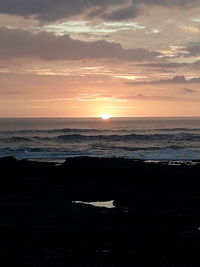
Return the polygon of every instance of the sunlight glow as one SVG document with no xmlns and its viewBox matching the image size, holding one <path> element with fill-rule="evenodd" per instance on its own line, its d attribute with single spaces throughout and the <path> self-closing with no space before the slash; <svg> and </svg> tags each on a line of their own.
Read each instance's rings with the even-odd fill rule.
<svg viewBox="0 0 200 267">
<path fill-rule="evenodd" d="M 102 114 L 101 117 L 103 120 L 107 120 L 111 118 L 112 117 L 108 114 Z"/>
</svg>

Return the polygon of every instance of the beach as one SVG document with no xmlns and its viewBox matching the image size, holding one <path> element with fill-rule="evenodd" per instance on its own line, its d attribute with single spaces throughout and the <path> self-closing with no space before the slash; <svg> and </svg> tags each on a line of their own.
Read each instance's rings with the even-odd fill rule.
<svg viewBox="0 0 200 267">
<path fill-rule="evenodd" d="M 92 266 L 179 266 L 194 267 L 200 265 L 199 253 L 200 249 L 200 208 L 199 185 L 200 161 L 187 163 L 167 162 L 147 162 L 140 160 L 117 158 L 96 158 L 86 157 L 68 158 L 62 163 L 41 162 L 26 160 L 17 160 L 12 157 L 0 158 L 0 170 L 1 174 L 0 187 L 1 204 L 0 209 L 1 216 L 0 229 L 1 233 L 0 252 L 1 266 Z"/>
</svg>

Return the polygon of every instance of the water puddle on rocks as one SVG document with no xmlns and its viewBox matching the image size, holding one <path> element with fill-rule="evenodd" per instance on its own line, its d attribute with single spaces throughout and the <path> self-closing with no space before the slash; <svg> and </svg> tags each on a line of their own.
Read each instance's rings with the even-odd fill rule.
<svg viewBox="0 0 200 267">
<path fill-rule="evenodd" d="M 87 204 L 97 207 L 113 208 L 115 208 L 115 206 L 113 204 L 114 200 L 110 200 L 112 201 L 97 201 L 93 202 L 77 201 L 72 201 L 72 203 L 79 204 Z"/>
</svg>

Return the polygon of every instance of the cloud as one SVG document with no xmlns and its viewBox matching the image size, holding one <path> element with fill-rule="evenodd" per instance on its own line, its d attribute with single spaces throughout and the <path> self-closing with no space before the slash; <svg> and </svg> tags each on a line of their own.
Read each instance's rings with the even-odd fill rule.
<svg viewBox="0 0 200 267">
<path fill-rule="evenodd" d="M 183 89 L 185 93 L 195 93 L 196 91 L 192 89 L 184 88 Z"/>
<path fill-rule="evenodd" d="M 137 4 L 155 5 L 161 6 L 165 6 L 169 7 L 174 6 L 181 7 L 183 6 L 192 7 L 199 4 L 200 2 L 199 0 L 192 0 L 194 1 L 186 0 L 132 0 L 132 3 Z"/>
<path fill-rule="evenodd" d="M 195 68 L 199 69 L 200 67 L 200 60 L 195 61 L 193 64 L 192 62 L 192 67 Z"/>
<path fill-rule="evenodd" d="M 83 96 L 79 96 L 81 97 L 76 97 L 74 100 L 81 102 L 126 102 L 126 100 L 124 99 L 117 98 L 109 96 L 91 96 L 87 97 Z"/>
<path fill-rule="evenodd" d="M 133 84 L 135 85 L 148 84 L 146 85 L 151 84 L 178 84 L 195 83 L 200 83 L 200 77 L 190 78 L 191 79 L 186 79 L 185 76 L 181 75 L 177 75 L 170 79 L 166 79 L 154 80 L 143 82 L 126 82 L 126 84 L 133 85 Z"/>
<path fill-rule="evenodd" d="M 199 34 L 200 32 L 200 31 L 197 27 L 189 26 L 181 25 L 179 26 L 178 27 L 178 28 L 186 32 L 186 33 L 195 34 Z"/>
<path fill-rule="evenodd" d="M 73 39 L 68 35 L 56 36 L 52 33 L 42 32 L 35 34 L 25 30 L 16 29 L 0 28 L 0 55 L 1 59 L 8 58 L 26 58 L 35 57 L 40 58 L 46 60 L 70 60 L 95 59 L 117 59 L 127 61 L 134 61 L 155 60 L 160 54 L 160 53 L 141 48 L 129 49 L 124 49 L 119 43 L 113 42 L 109 42 L 102 40 L 95 41 L 91 42 L 87 42 Z"/>
<path fill-rule="evenodd" d="M 63 101 L 70 101 L 87 102 L 126 102 L 126 99 L 121 99 L 117 97 L 107 96 L 102 95 L 98 94 L 83 94 L 78 96 L 72 97 L 67 97 L 57 98 L 39 99 L 31 100 L 34 102 L 46 102 Z"/>
<path fill-rule="evenodd" d="M 116 21 L 121 21 L 137 17 L 138 13 L 139 15 L 139 9 L 132 5 L 128 6 L 127 6 L 113 11 L 104 15 L 103 18 L 107 20 Z"/>
<path fill-rule="evenodd" d="M 149 96 L 145 95 L 140 93 L 141 94 L 139 94 L 132 96 L 124 96 L 123 98 L 127 99 L 127 100 L 129 99 L 134 100 L 138 100 L 153 101 L 168 101 L 177 100 L 173 97 L 169 96 L 152 96 L 154 95 Z"/>
<path fill-rule="evenodd" d="M 88 10 L 97 9 L 105 9 L 109 6 L 115 4 L 113 5 L 117 5 L 122 4 L 128 1 L 122 0 L 100 0 L 102 1 L 96 0 L 58 0 L 57 1 L 51 0 L 28 0 L 30 1 L 24 0 L 10 0 L 6 1 L 0 1 L 0 13 L 5 14 L 17 15 L 26 17 L 27 16 L 34 16 L 34 18 L 45 21 L 54 21 L 59 20 L 63 18 L 67 18 L 75 15 L 79 15 Z"/>
<path fill-rule="evenodd" d="M 185 57 L 192 56 L 196 56 L 200 54 L 200 43 L 196 43 L 196 44 L 189 46 L 184 50 L 188 53 L 185 53 L 184 55 Z"/>
<path fill-rule="evenodd" d="M 132 100 L 137 101 L 135 100 L 146 101 L 174 101 L 195 102 L 199 102 L 200 100 L 199 98 L 191 98 L 177 97 L 165 95 L 166 96 L 150 95 L 145 95 L 141 93 L 139 93 L 139 94 L 131 96 L 121 96 L 120 99 Z M 188 89 L 187 90 L 193 91 L 191 93 L 195 92 L 194 90 Z M 188 93 L 190 92 L 188 91 Z"/>
<path fill-rule="evenodd" d="M 136 64 L 136 66 L 155 68 L 179 68 L 184 67 L 188 65 L 188 63 L 184 63 L 168 62 L 170 63 L 166 62 L 166 63 L 164 62 L 162 63 L 152 63 L 140 64 Z"/>
<path fill-rule="evenodd" d="M 0 13 L 5 14 L 23 16 L 23 17 L 32 16 L 36 19 L 44 21 L 53 21 L 60 20 L 64 18 L 69 18 L 73 16 L 78 16 L 83 15 L 86 17 L 100 17 L 105 19 L 114 20 L 118 20 L 134 18 L 140 13 L 139 10 L 141 6 L 149 8 L 149 6 L 178 7 L 178 8 L 185 7 L 189 8 L 199 4 L 200 0 L 144 0 L 56 0 L 58 1 L 52 0 L 8 0 L 6 1 L 0 1 Z"/>
<path fill-rule="evenodd" d="M 148 63 L 138 64 L 134 64 L 134 66 L 140 67 L 153 68 L 157 69 L 161 69 L 162 72 L 164 68 L 165 69 L 175 69 L 179 68 L 190 67 L 194 69 L 199 69 L 200 67 L 200 60 L 198 60 L 192 63 L 185 63 L 169 62 L 156 62 Z"/>
</svg>

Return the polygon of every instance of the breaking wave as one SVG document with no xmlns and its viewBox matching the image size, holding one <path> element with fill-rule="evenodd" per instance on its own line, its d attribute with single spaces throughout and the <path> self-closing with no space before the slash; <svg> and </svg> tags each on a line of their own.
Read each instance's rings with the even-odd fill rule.
<svg viewBox="0 0 200 267">
<path fill-rule="evenodd" d="M 9 127 L 1 127 L 0 136 L 0 156 L 12 155 L 18 158 L 49 158 L 53 159 L 87 155 L 88 156 L 111 157 L 123 157 L 147 159 L 200 159 L 200 120 L 178 120 L 174 121 L 168 120 L 128 120 L 116 120 L 108 124 L 102 123 L 98 121 L 89 121 L 83 119 L 77 122 L 73 120 L 66 120 L 66 124 L 64 124 L 59 128 L 60 121 L 48 120 L 48 127 L 43 124 L 45 120 L 40 121 L 39 125 L 36 123 L 32 124 L 31 119 L 28 127 L 27 123 L 12 125 L 9 120 Z"/>
<path fill-rule="evenodd" d="M 69 142 L 82 142 L 103 141 L 107 142 L 106 141 L 114 142 L 121 141 L 119 142 L 144 141 L 162 141 L 166 140 L 173 141 L 200 141 L 200 134 L 188 133 L 180 132 L 182 133 L 172 134 L 161 133 L 151 134 L 137 134 L 133 133 L 129 134 L 115 134 L 97 135 L 75 134 L 68 134 L 58 135 L 50 137 L 42 136 L 31 136 L 27 137 L 19 136 L 15 136 L 9 137 L 5 136 L 0 138 L 0 141 L 3 142 L 8 143 L 12 142 L 16 143 L 25 142 L 31 142 L 38 141 L 47 142 L 51 141 L 56 142 L 64 142 L 62 143 Z"/>
</svg>

